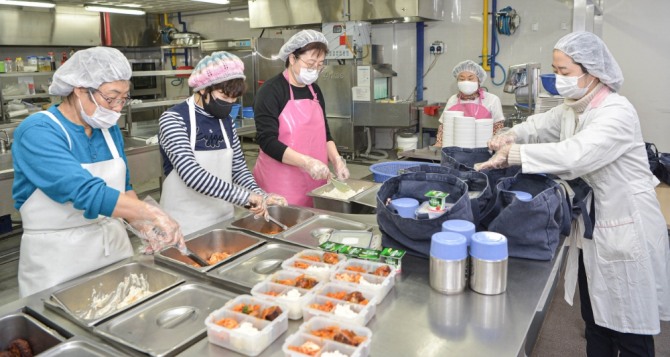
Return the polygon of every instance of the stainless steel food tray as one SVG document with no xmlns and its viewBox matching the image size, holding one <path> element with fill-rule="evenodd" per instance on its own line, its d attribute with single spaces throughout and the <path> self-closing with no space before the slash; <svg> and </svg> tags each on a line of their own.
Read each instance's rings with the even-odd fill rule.
<svg viewBox="0 0 670 357">
<path fill-rule="evenodd" d="M 318 232 L 324 228 L 328 228 L 336 230 L 368 230 L 372 228 L 368 225 L 363 223 L 325 214 L 323 215 L 318 215 L 305 222 L 299 226 L 295 227 L 288 231 L 276 237 L 276 239 L 281 240 L 306 247 L 314 248 L 319 246 L 319 240 L 318 235 L 312 232 Z"/>
<path fill-rule="evenodd" d="M 377 193 L 381 187 L 381 183 L 377 183 L 377 184 L 355 196 L 350 199 L 352 206 L 360 205 L 363 206 L 370 207 L 376 210 L 377 206 Z"/>
<path fill-rule="evenodd" d="M 261 235 L 268 238 L 273 238 L 282 233 L 282 229 L 275 223 L 266 221 L 262 218 L 255 219 L 253 214 L 251 213 L 241 218 L 232 222 L 230 228 L 238 229 Z M 312 217 L 314 213 L 303 208 L 292 206 L 270 206 L 267 211 L 272 217 L 289 227 L 289 232 L 293 226 L 295 226 L 307 220 Z"/>
<path fill-rule="evenodd" d="M 324 194 L 336 189 L 332 183 L 328 183 L 313 190 L 306 195 L 313 197 L 314 208 L 343 213 L 361 213 L 355 210 L 351 203 L 352 198 L 363 193 L 369 189 L 376 185 L 381 185 L 370 181 L 349 179 L 343 181 L 350 186 L 353 191 L 354 194 L 346 198 L 338 198 L 327 196 Z M 362 189 L 364 190 L 357 194 L 354 193 Z"/>
<path fill-rule="evenodd" d="M 52 293 L 49 300 L 44 302 L 47 307 L 61 309 L 67 317 L 84 326 L 91 327 L 114 315 L 118 314 L 155 296 L 185 281 L 171 272 L 155 267 L 146 266 L 136 262 L 131 262 L 93 276 L 78 279 L 70 286 Z M 152 293 L 145 297 L 141 298 L 122 308 L 112 311 L 96 318 L 85 318 L 82 314 L 91 307 L 91 298 L 94 290 L 100 293 L 107 294 L 113 293 L 124 279 L 132 274 L 145 276 Z"/>
<path fill-rule="evenodd" d="M 206 273 L 212 279 L 248 292 L 254 285 L 262 281 L 267 277 L 276 271 L 281 269 L 281 263 L 303 249 L 298 247 L 286 244 L 276 243 L 271 243 L 260 247 L 257 249 L 224 266 Z"/>
<path fill-rule="evenodd" d="M 165 265 L 186 271 L 190 273 L 200 274 L 206 272 L 224 264 L 254 248 L 266 242 L 261 239 L 239 231 L 225 230 L 217 229 L 192 238 L 185 242 L 188 248 L 195 254 L 206 260 L 214 253 L 219 252 L 226 252 L 230 254 L 229 257 L 214 264 L 202 267 L 193 265 L 194 262 L 189 258 L 181 254 L 178 249 L 172 247 L 164 249 L 158 254 L 154 255 L 155 261 L 160 264 Z"/>
<path fill-rule="evenodd" d="M 35 355 L 61 343 L 65 338 L 51 328 L 39 321 L 22 310 L 20 310 L 0 317 L 0 347 L 6 347 L 15 339 L 20 338 L 25 339 L 29 344 L 32 350 Z"/>
<path fill-rule="evenodd" d="M 182 285 L 142 305 L 138 306 L 99 325 L 92 329 L 94 333 L 112 341 L 132 348 L 140 352 L 154 356 L 173 356 L 180 352 L 206 335 L 205 319 L 212 312 L 236 296 L 230 292 L 205 285 L 193 283 Z"/>
<path fill-rule="evenodd" d="M 113 357 L 123 355 L 120 351 L 116 350 L 109 346 L 93 341 L 88 340 L 78 336 L 59 344 L 40 354 L 40 357 L 55 357 L 59 356 L 78 357 Z"/>
</svg>

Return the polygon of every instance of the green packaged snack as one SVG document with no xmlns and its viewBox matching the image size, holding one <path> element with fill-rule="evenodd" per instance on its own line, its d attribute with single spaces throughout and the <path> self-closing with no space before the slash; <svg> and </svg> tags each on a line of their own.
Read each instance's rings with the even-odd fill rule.
<svg viewBox="0 0 670 357">
<path fill-rule="evenodd" d="M 397 271 L 401 271 L 401 261 L 406 252 L 405 250 L 392 248 L 383 248 L 381 252 L 381 261 L 391 266 L 395 267 Z"/>
<path fill-rule="evenodd" d="M 373 249 L 364 249 L 358 253 L 357 258 L 367 260 L 377 261 L 379 260 L 381 251 Z"/>
<path fill-rule="evenodd" d="M 431 209 L 436 210 L 444 210 L 446 206 L 446 199 L 449 194 L 441 191 L 432 190 L 427 192 L 424 196 L 429 198 L 429 205 Z"/>
<path fill-rule="evenodd" d="M 357 256 L 363 249 L 363 248 L 347 246 L 348 245 L 342 245 L 338 251 L 338 253 L 344 254 L 345 255 L 349 257 L 357 257 Z"/>
<path fill-rule="evenodd" d="M 343 245 L 344 244 L 332 242 L 325 242 L 319 246 L 323 251 L 330 252 L 337 252 Z"/>
</svg>

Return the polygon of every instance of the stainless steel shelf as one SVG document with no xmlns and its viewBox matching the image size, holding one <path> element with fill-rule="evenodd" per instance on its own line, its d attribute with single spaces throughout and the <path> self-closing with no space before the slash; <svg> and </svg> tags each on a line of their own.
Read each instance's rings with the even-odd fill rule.
<svg viewBox="0 0 670 357">
<path fill-rule="evenodd" d="M 156 101 L 149 101 L 141 103 L 136 104 L 132 104 L 129 106 L 131 110 L 132 109 L 150 108 L 162 106 L 170 106 L 178 104 L 185 101 L 187 99 L 183 98 L 181 99 L 164 100 Z"/>
<path fill-rule="evenodd" d="M 52 76 L 54 73 L 54 71 L 50 71 L 48 72 L 16 72 L 4 73 L 0 73 L 0 77 L 3 78 L 19 77 L 32 76 Z"/>
<path fill-rule="evenodd" d="M 157 76 L 161 76 L 184 75 L 190 75 L 192 72 L 192 70 L 159 70 L 157 71 L 136 71 L 132 73 L 133 78 L 134 77 Z"/>
<path fill-rule="evenodd" d="M 47 93 L 40 93 L 42 94 L 24 95 L 11 95 L 3 96 L 4 101 L 5 100 L 22 99 L 43 98 L 48 98 L 54 96 Z"/>
</svg>

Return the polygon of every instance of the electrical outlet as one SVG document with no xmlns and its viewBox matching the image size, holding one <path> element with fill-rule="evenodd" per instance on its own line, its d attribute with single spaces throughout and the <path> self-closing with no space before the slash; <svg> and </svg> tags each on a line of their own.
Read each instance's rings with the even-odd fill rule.
<svg viewBox="0 0 670 357">
<path fill-rule="evenodd" d="M 538 31 L 539 29 L 539 23 L 533 23 L 531 26 L 532 31 Z"/>
<path fill-rule="evenodd" d="M 444 53 L 446 49 L 444 43 L 441 41 L 434 41 L 431 46 L 431 49 L 434 48 L 434 54 L 442 54 Z"/>
</svg>

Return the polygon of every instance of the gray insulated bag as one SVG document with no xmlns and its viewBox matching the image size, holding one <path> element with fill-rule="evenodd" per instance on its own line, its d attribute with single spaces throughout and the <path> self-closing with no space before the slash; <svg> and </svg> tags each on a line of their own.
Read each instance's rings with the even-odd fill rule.
<svg viewBox="0 0 670 357">
<path fill-rule="evenodd" d="M 383 183 L 377 194 L 377 220 L 382 236 L 382 243 L 384 247 L 398 248 L 406 250 L 408 254 L 427 258 L 430 253 L 431 238 L 433 234 L 441 231 L 443 222 L 450 219 L 460 219 L 472 222 L 473 218 L 470 199 L 468 197 L 468 185 L 456 176 L 442 173 L 418 172 L 409 172 L 389 179 Z M 398 198 L 414 198 L 420 202 L 428 200 L 424 195 L 431 189 L 448 193 L 447 202 L 453 204 L 444 214 L 435 218 L 402 218 L 388 201 Z"/>
</svg>

